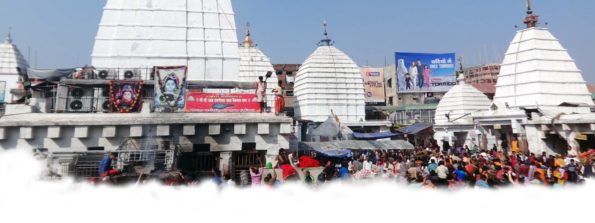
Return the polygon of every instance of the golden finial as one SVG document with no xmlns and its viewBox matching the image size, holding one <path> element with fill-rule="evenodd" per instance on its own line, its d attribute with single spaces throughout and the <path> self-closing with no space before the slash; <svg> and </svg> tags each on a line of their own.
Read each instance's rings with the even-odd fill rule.
<svg viewBox="0 0 595 223">
<path fill-rule="evenodd" d="M 243 46 L 248 48 L 253 46 L 254 44 L 254 43 L 251 36 L 250 29 L 250 24 L 249 21 L 246 25 L 247 29 L 245 38 L 243 42 Z"/>
</svg>

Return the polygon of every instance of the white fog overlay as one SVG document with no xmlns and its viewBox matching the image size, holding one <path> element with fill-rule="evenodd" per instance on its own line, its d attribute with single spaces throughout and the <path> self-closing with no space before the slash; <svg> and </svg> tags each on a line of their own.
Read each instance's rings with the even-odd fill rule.
<svg viewBox="0 0 595 223">
<path fill-rule="evenodd" d="M 32 154 L 22 150 L 0 151 L 0 222 L 86 222 L 237 222 L 400 222 L 405 221 L 434 222 L 505 222 L 509 221 L 540 222 L 584 222 L 586 216 L 592 215 L 595 187 L 592 181 L 585 185 L 558 189 L 548 189 L 541 187 L 522 187 L 494 190 L 467 189 L 455 192 L 413 189 L 394 183 L 376 183 L 334 184 L 315 189 L 311 189 L 301 185 L 285 185 L 277 189 L 261 188 L 250 189 L 218 188 L 213 184 L 207 183 L 191 187 L 169 187 L 154 183 L 124 187 L 93 186 L 86 183 L 76 183 L 72 180 L 52 181 L 39 180 L 45 164 L 34 159 Z"/>
</svg>

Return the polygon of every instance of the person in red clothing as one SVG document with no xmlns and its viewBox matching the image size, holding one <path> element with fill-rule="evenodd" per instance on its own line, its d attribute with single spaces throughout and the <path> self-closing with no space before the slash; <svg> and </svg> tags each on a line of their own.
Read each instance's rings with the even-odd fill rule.
<svg viewBox="0 0 595 223">
<path fill-rule="evenodd" d="M 468 175 L 470 176 L 475 172 L 476 166 L 474 164 L 470 163 L 468 163 L 465 167 L 466 170 Z"/>
<path fill-rule="evenodd" d="M 110 153 L 106 155 L 103 159 L 100 164 L 98 173 L 102 180 L 103 181 L 107 181 L 110 177 L 115 176 L 121 174 L 120 170 L 114 169 L 112 167 L 112 162 L 116 160 L 118 158 L 117 157 L 116 153 L 110 152 Z"/>
<path fill-rule="evenodd" d="M 276 159 L 278 163 L 279 168 L 282 169 L 282 174 L 283 172 L 282 178 L 284 181 L 291 177 L 297 177 L 297 172 L 293 166 L 291 165 L 290 161 L 286 152 L 287 151 L 283 149 L 279 149 L 279 154 Z"/>
<path fill-rule="evenodd" d="M 282 113 L 285 107 L 285 100 L 283 96 L 283 89 L 282 84 L 284 83 L 280 80 L 279 79 L 278 86 L 274 87 L 272 91 L 274 93 L 275 97 L 275 115 L 278 115 Z"/>
</svg>

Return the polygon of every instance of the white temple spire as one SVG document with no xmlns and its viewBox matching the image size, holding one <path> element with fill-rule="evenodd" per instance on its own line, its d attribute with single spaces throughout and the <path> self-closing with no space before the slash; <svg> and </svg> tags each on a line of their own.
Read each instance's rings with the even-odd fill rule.
<svg viewBox="0 0 595 223">
<path fill-rule="evenodd" d="M 524 24 L 526 24 L 527 28 L 531 28 L 536 27 L 538 22 L 539 16 L 533 14 L 531 0 L 526 0 L 527 13 L 526 11 L 527 16 L 525 17 Z"/>
<path fill-rule="evenodd" d="M 12 27 L 9 27 L 9 31 L 5 40 L 5 43 L 10 44 L 12 44 L 12 36 L 11 38 Z"/>
<path fill-rule="evenodd" d="M 508 104 L 510 108 L 536 108 L 554 110 L 555 112 L 578 113 L 592 113 L 588 107 L 580 107 L 559 106 L 563 104 L 574 104 L 592 106 L 593 102 L 580 70 L 568 52 L 546 27 L 536 27 L 538 16 L 534 15 L 529 1 L 527 1 L 527 15 L 525 19 L 526 29 L 519 30 L 511 42 L 503 60 L 497 82 L 494 103 L 501 107 Z"/>
<path fill-rule="evenodd" d="M 323 22 L 324 32 L 324 37 L 321 41 L 320 40 L 318 45 L 321 46 L 330 46 L 334 45 L 333 41 L 329 38 L 328 33 L 328 29 L 327 31 L 328 24 L 326 20 Z"/>
<path fill-rule="evenodd" d="M 459 84 L 466 84 L 465 82 L 464 67 L 463 69 L 462 57 L 460 57 L 458 58 L 459 68 L 458 75 L 457 79 Z"/>
<path fill-rule="evenodd" d="M 362 77 L 360 68 L 357 65 L 349 56 L 335 47 L 328 36 L 325 23 L 325 32 L 324 39 L 319 42 L 319 46 L 304 62 L 300 67 L 295 80 L 294 91 L 294 106 L 295 118 L 301 120 L 307 120 L 317 122 L 323 122 L 327 120 L 331 111 L 344 123 L 359 123 L 365 119 L 365 98 L 364 81 Z"/>
<path fill-rule="evenodd" d="M 246 33 L 245 38 L 243 42 L 242 46 L 245 47 L 249 48 L 254 46 L 254 42 L 251 36 L 250 26 L 252 25 L 248 22 L 246 25 Z"/>
</svg>

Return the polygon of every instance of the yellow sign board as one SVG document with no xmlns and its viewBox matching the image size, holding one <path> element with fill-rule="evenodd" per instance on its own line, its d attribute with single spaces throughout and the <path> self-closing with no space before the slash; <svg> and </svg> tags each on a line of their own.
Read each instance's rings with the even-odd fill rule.
<svg viewBox="0 0 595 223">
<path fill-rule="evenodd" d="M 586 134 L 582 134 L 578 133 L 575 137 L 575 139 L 585 141 L 587 140 L 587 136 Z"/>
</svg>

